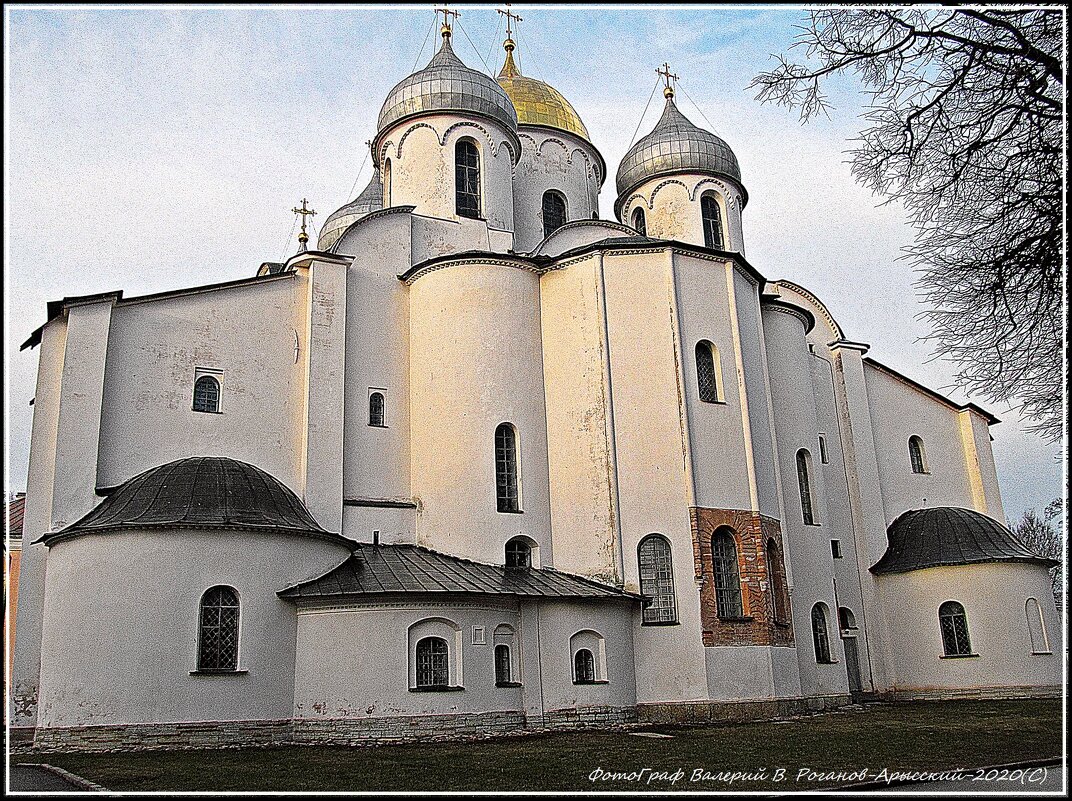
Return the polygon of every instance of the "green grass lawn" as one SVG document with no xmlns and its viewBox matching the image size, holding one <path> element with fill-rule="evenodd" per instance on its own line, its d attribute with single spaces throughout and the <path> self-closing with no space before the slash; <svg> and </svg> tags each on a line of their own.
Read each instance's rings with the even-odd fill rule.
<svg viewBox="0 0 1072 801">
<path fill-rule="evenodd" d="M 642 729 L 673 735 L 671 739 L 641 737 L 619 732 L 568 732 L 471 743 L 400 745 L 372 748 L 310 747 L 85 755 L 59 754 L 14 758 L 14 762 L 47 761 L 115 790 L 605 790 L 705 790 L 810 789 L 839 782 L 797 781 L 797 771 L 805 767 L 819 771 L 889 770 L 967 768 L 1061 755 L 1061 702 L 1056 699 L 1020 701 L 959 701 L 888 703 L 785 721 Z M 625 774 L 643 769 L 671 774 L 680 769 L 683 775 L 675 784 L 647 773 L 638 781 L 589 779 L 595 769 Z M 757 773 L 765 768 L 766 780 L 691 780 L 697 768 L 713 775 L 723 771 Z M 774 769 L 786 768 L 784 782 L 773 782 Z"/>
</svg>

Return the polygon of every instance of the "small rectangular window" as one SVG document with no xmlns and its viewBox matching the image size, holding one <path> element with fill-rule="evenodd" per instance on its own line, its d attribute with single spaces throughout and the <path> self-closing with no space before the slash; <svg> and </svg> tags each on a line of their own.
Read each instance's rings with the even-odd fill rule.
<svg viewBox="0 0 1072 801">
<path fill-rule="evenodd" d="M 836 539 L 831 539 L 831 550 L 833 558 L 838 559 L 843 558 L 842 548 L 840 540 Z"/>
<path fill-rule="evenodd" d="M 475 645 L 486 645 L 486 630 L 484 626 L 472 626 L 472 643 Z"/>
<path fill-rule="evenodd" d="M 821 463 L 825 464 L 829 462 L 825 437 L 822 435 L 818 436 L 820 455 Z"/>
</svg>

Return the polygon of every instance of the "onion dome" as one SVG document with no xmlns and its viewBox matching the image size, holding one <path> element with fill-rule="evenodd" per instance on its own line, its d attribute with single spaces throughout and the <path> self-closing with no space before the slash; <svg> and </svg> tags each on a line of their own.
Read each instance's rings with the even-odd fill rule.
<svg viewBox="0 0 1072 801">
<path fill-rule="evenodd" d="M 986 515 L 967 509 L 951 507 L 936 507 L 907 511 L 894 520 L 887 531 L 888 547 L 882 558 L 869 570 L 876 575 L 908 572 L 931 567 L 1003 562 L 1032 562 L 1048 568 L 1060 564 L 1056 560 L 1045 558 L 1033 552 L 1006 527 Z"/>
<path fill-rule="evenodd" d="M 672 90 L 669 90 L 663 114 L 653 130 L 634 144 L 625 155 L 618 169 L 616 180 L 619 203 L 641 184 L 654 177 L 682 173 L 700 173 L 727 179 L 739 187 L 747 200 L 737 159 L 728 144 L 718 136 L 696 126 L 683 115 L 674 103 Z"/>
<path fill-rule="evenodd" d="M 327 217 L 319 233 L 317 246 L 320 251 L 328 251 L 351 225 L 366 214 L 383 208 L 383 188 L 381 176 L 378 168 L 374 167 L 372 178 L 364 190 L 353 200 L 339 208 Z"/>
<path fill-rule="evenodd" d="M 513 57 L 514 41 L 508 37 L 503 45 L 507 53 L 505 62 L 497 78 L 498 83 L 510 98 L 516 111 L 518 124 L 550 127 L 565 131 L 590 141 L 588 132 L 578 114 L 564 96 L 551 86 L 541 81 L 523 76 L 516 65 Z"/>
<path fill-rule="evenodd" d="M 454 112 L 479 115 L 495 121 L 516 135 L 517 117 L 513 104 L 506 93 L 492 77 L 466 66 L 453 51 L 450 42 L 450 28 L 444 25 L 442 46 L 425 68 L 412 74 L 397 84 L 387 96 L 378 117 L 378 136 L 399 120 L 440 112 Z"/>
<path fill-rule="evenodd" d="M 39 540 L 50 546 L 57 541 L 79 535 L 137 529 L 185 528 L 204 529 L 241 529 L 315 536 L 345 543 L 350 541 L 324 530 L 315 520 L 295 493 L 273 476 L 247 463 L 220 457 L 196 457 L 177 460 L 149 470 L 130 479 L 111 492 L 97 507 L 67 528 L 47 534 Z"/>
</svg>

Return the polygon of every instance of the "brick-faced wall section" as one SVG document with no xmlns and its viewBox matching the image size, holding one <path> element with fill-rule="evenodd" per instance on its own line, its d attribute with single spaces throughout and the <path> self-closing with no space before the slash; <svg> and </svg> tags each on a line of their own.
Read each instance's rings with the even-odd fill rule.
<svg viewBox="0 0 1072 801">
<path fill-rule="evenodd" d="M 788 646 L 793 645 L 793 633 L 787 584 L 785 580 L 784 551 L 779 521 L 747 510 L 690 507 L 696 576 L 700 577 L 700 600 L 702 639 L 705 646 L 738 645 Z M 738 569 L 741 585 L 743 618 L 734 621 L 718 617 L 712 556 L 712 535 L 723 526 L 731 531 L 736 542 Z M 777 555 L 773 560 L 780 590 L 784 620 L 776 620 L 771 578 L 768 574 L 766 544 L 771 538 L 777 544 Z"/>
</svg>

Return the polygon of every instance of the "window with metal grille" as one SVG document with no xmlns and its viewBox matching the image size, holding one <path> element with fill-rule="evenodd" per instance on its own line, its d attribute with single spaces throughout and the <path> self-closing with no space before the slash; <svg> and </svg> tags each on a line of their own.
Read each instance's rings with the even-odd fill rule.
<svg viewBox="0 0 1072 801">
<path fill-rule="evenodd" d="M 439 637 L 425 637 L 416 643 L 416 687 L 445 687 L 449 685 L 449 654 L 446 640 Z"/>
<path fill-rule="evenodd" d="M 919 436 L 912 436 L 909 440 L 909 450 L 912 472 L 918 474 L 923 474 L 927 473 L 924 455 L 923 443 Z"/>
<path fill-rule="evenodd" d="M 469 139 L 462 139 L 456 144 L 455 153 L 456 175 L 456 213 L 460 216 L 472 218 L 479 218 L 481 201 L 480 194 L 480 161 L 479 152 L 476 144 Z"/>
<path fill-rule="evenodd" d="M 945 656 L 967 655 L 972 653 L 965 610 L 961 604 L 955 601 L 948 601 L 939 606 L 939 617 Z"/>
<path fill-rule="evenodd" d="M 579 649 L 576 653 L 574 659 L 574 683 L 578 684 L 595 682 L 595 675 L 594 658 L 592 652 L 587 649 Z"/>
<path fill-rule="evenodd" d="M 369 426 L 380 427 L 385 427 L 385 406 L 384 395 L 379 392 L 372 392 L 369 397 Z"/>
<path fill-rule="evenodd" d="M 812 503 L 812 495 L 809 471 L 809 454 L 804 448 L 796 453 L 796 460 L 799 490 L 803 521 L 807 525 L 814 525 L 815 521 Z"/>
<path fill-rule="evenodd" d="M 495 432 L 495 457 L 497 504 L 497 510 L 501 512 L 519 512 L 517 452 L 516 435 L 514 428 L 507 422 L 498 426 Z"/>
<path fill-rule="evenodd" d="M 200 600 L 198 653 L 197 670 L 202 671 L 236 671 L 238 663 L 239 617 L 239 600 L 237 592 L 232 588 L 224 586 L 219 586 L 208 589 Z"/>
<path fill-rule="evenodd" d="M 811 614 L 812 621 L 814 650 L 817 663 L 824 664 L 832 663 L 829 641 L 827 621 L 823 604 L 818 603 L 813 606 Z"/>
<path fill-rule="evenodd" d="M 567 209 L 565 197 L 559 192 L 549 190 L 543 194 L 542 208 L 544 231 L 544 237 L 548 236 L 567 222 Z"/>
<path fill-rule="evenodd" d="M 207 375 L 199 377 L 195 382 L 193 401 L 193 410 L 200 412 L 210 412 L 214 413 L 219 411 L 220 385 L 216 378 Z"/>
<path fill-rule="evenodd" d="M 531 567 L 531 547 L 528 542 L 520 538 L 514 538 L 507 542 L 505 549 L 505 566 L 509 568 L 527 568 Z"/>
<path fill-rule="evenodd" d="M 771 537 L 766 544 L 766 563 L 770 593 L 772 599 L 773 619 L 777 622 L 783 623 L 789 621 L 786 609 L 786 590 L 783 563 L 777 542 Z"/>
<path fill-rule="evenodd" d="M 643 538 L 638 547 L 638 557 L 640 580 L 640 592 L 652 600 L 643 608 L 643 623 L 673 623 L 677 621 L 676 612 L 676 602 L 673 579 L 671 546 L 664 536 L 653 534 Z"/>
<path fill-rule="evenodd" d="M 712 536 L 712 557 L 717 613 L 720 618 L 739 618 L 743 616 L 742 601 L 736 546 L 734 536 L 729 530 L 721 529 Z"/>
<path fill-rule="evenodd" d="M 642 236 L 646 236 L 646 224 L 644 211 L 640 208 L 636 208 L 632 213 L 632 227 Z"/>
<path fill-rule="evenodd" d="M 722 220 L 719 205 L 714 194 L 706 192 L 701 198 L 701 210 L 705 242 L 705 246 L 712 249 L 722 249 L 724 245 Z"/>
<path fill-rule="evenodd" d="M 717 356 L 717 350 L 710 341 L 699 341 L 695 347 L 696 365 L 699 397 L 702 402 L 715 403 L 722 401 L 718 367 L 716 362 Z"/>
<path fill-rule="evenodd" d="M 494 659 L 495 657 L 495 679 L 498 684 L 513 682 L 512 675 L 510 649 L 508 645 L 501 644 L 495 646 Z"/>
</svg>

